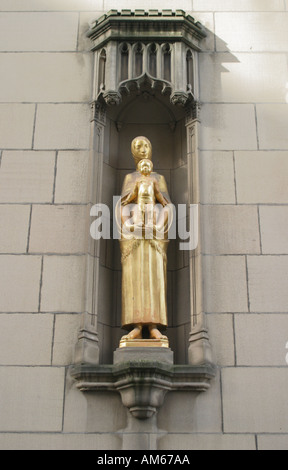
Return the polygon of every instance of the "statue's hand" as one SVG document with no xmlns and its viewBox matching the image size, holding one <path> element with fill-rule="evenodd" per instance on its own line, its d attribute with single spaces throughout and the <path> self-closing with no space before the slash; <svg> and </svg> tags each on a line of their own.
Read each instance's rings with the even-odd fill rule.
<svg viewBox="0 0 288 470">
<path fill-rule="evenodd" d="M 130 192 L 130 193 L 123 197 L 121 201 L 121 205 L 124 206 L 128 205 L 134 198 L 133 197 L 133 193 Z"/>
</svg>

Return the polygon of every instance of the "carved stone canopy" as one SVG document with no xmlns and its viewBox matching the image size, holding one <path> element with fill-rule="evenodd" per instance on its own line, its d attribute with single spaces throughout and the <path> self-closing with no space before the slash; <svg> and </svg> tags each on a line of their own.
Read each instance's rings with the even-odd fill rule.
<svg viewBox="0 0 288 470">
<path fill-rule="evenodd" d="M 96 69 L 96 75 L 95 100 L 104 101 L 110 106 L 119 105 L 123 95 L 140 88 L 143 82 L 149 82 L 151 88 L 161 89 L 163 94 L 169 94 L 172 105 L 184 106 L 198 100 L 197 73 L 197 51 L 200 51 L 200 43 L 206 36 L 204 27 L 191 16 L 187 14 L 182 10 L 165 10 L 161 11 L 155 10 L 123 10 L 119 13 L 116 9 L 111 11 L 92 23 L 87 34 L 93 44 L 91 50 L 95 51 Z"/>
</svg>

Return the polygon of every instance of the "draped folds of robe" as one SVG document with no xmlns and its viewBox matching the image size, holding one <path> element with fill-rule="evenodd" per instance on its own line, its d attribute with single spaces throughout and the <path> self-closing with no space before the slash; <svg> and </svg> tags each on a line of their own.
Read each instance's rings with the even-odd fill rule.
<svg viewBox="0 0 288 470">
<path fill-rule="evenodd" d="M 154 324 L 160 327 L 167 327 L 167 251 L 169 240 L 164 240 L 150 239 L 127 237 L 122 232 L 120 243 L 122 262 L 122 327 L 129 330 L 134 325 L 140 324 L 145 325 Z M 126 176 L 123 186 L 121 197 L 125 197 L 128 193 L 132 191 L 136 180 L 139 176 L 139 172 L 135 172 Z M 166 183 L 164 177 L 155 173 L 151 173 L 157 180 L 160 190 L 165 198 L 170 201 Z"/>
</svg>

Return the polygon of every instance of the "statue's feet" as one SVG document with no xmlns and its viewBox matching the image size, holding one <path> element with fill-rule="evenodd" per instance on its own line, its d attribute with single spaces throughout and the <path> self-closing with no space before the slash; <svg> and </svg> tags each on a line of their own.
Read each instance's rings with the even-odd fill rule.
<svg viewBox="0 0 288 470">
<path fill-rule="evenodd" d="M 155 326 L 149 328 L 150 333 L 150 337 L 151 339 L 164 340 L 168 340 L 167 336 L 164 336 Z"/>
<path fill-rule="evenodd" d="M 142 339 L 142 327 L 138 326 L 134 328 L 129 334 L 122 337 L 121 341 L 124 341 L 136 339 Z"/>
</svg>

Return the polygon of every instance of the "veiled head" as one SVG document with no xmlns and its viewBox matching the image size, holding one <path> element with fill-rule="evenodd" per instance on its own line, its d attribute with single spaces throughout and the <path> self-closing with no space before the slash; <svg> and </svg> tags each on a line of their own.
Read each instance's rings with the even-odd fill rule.
<svg viewBox="0 0 288 470">
<path fill-rule="evenodd" d="M 132 141 L 131 148 L 132 153 L 136 166 L 138 165 L 139 161 L 143 159 L 147 159 L 151 160 L 152 158 L 152 147 L 151 143 L 146 137 L 142 136 L 138 136 Z"/>
</svg>

